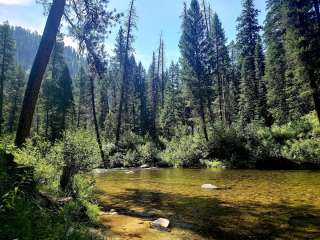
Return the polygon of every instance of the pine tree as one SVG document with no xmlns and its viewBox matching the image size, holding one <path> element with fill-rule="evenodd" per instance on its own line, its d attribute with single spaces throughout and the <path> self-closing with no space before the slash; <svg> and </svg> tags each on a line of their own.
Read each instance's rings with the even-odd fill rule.
<svg viewBox="0 0 320 240">
<path fill-rule="evenodd" d="M 141 61 L 138 66 L 137 75 L 137 86 L 139 102 L 139 113 L 140 111 L 139 118 L 139 128 L 141 135 L 145 135 L 147 133 L 148 127 L 148 118 L 147 101 L 146 82 L 146 73 L 144 68 L 143 67 Z"/>
<path fill-rule="evenodd" d="M 288 112 L 287 94 L 286 90 L 287 86 L 285 73 L 286 73 L 287 66 L 285 56 L 285 48 L 284 44 L 285 30 L 285 24 L 283 4 L 279 1 L 269 0 L 267 6 L 268 11 L 267 15 L 264 29 L 265 35 L 264 35 L 267 47 L 266 52 L 266 83 L 268 91 L 267 96 L 269 109 L 274 119 L 277 123 L 283 123 L 287 122 L 289 110 Z"/>
<path fill-rule="evenodd" d="M 67 128 L 66 124 L 67 124 L 68 117 L 72 117 L 74 106 L 73 89 L 72 84 L 72 80 L 70 72 L 68 66 L 64 64 L 60 78 L 58 83 L 60 90 L 60 94 L 58 112 L 61 112 L 61 130 L 59 131 L 63 131 Z"/>
<path fill-rule="evenodd" d="M 125 94 L 127 91 L 128 83 L 129 57 L 132 50 L 133 37 L 132 33 L 134 29 L 136 26 L 136 12 L 134 4 L 134 0 L 130 1 L 129 11 L 126 22 L 125 23 L 126 30 L 125 31 L 124 50 L 122 63 L 121 68 L 121 89 L 119 107 L 117 119 L 116 137 L 115 142 L 117 146 L 120 140 L 123 110 L 123 107 L 125 99 Z"/>
<path fill-rule="evenodd" d="M 213 49 L 211 54 L 213 54 L 213 59 L 214 67 L 213 65 L 214 80 L 214 84 L 216 87 L 219 109 L 219 114 L 221 122 L 225 122 L 229 119 L 228 115 L 227 107 L 230 103 L 227 103 L 229 97 L 225 95 L 229 92 L 228 76 L 228 72 L 230 65 L 230 59 L 228 54 L 228 50 L 226 46 L 226 40 L 224 31 L 221 23 L 217 14 L 215 13 L 212 20 L 211 34 L 211 38 L 213 42 L 212 45 Z"/>
<path fill-rule="evenodd" d="M 89 110 L 89 98 L 88 100 L 89 94 L 89 90 L 88 92 L 89 84 L 89 80 L 87 75 L 83 66 L 80 69 L 78 79 L 78 87 L 79 91 L 78 95 L 78 99 L 77 104 L 78 102 L 77 111 L 77 128 L 79 128 L 82 126 L 86 126 L 87 121 L 87 117 Z"/>
<path fill-rule="evenodd" d="M 159 93 L 159 84 L 158 80 L 159 80 L 157 73 L 156 62 L 156 57 L 154 51 L 153 53 L 152 62 L 149 68 L 148 75 L 150 86 L 150 101 L 151 105 L 150 112 L 150 135 L 154 138 L 152 139 L 156 139 L 157 135 L 157 115 L 158 111 Z"/>
<path fill-rule="evenodd" d="M 231 42 L 228 47 L 229 54 L 230 58 L 229 81 L 229 113 L 228 115 L 230 123 L 234 122 L 238 120 L 239 110 L 239 103 L 240 87 L 240 83 L 241 77 L 239 64 L 238 60 L 239 56 L 237 47 L 234 41 L 231 41 Z"/>
<path fill-rule="evenodd" d="M 297 0 L 288 1 L 288 15 L 287 13 L 288 20 L 287 24 L 288 30 L 294 37 L 297 41 L 298 59 L 302 63 L 306 78 L 310 85 L 311 92 L 313 99 L 315 109 L 318 115 L 319 122 L 320 120 L 320 85 L 319 81 L 320 63 L 320 19 L 319 6 L 320 4 L 318 0 L 310 1 Z"/>
<path fill-rule="evenodd" d="M 182 99 L 181 86 L 180 72 L 179 65 L 172 62 L 168 70 L 167 76 L 168 76 L 165 93 L 165 102 L 163 110 L 161 112 L 160 119 L 160 123 L 162 134 L 167 138 L 171 138 L 177 135 L 177 131 L 180 125 L 182 125 L 183 119 L 184 104 Z"/>
<path fill-rule="evenodd" d="M 255 61 L 255 50 L 257 39 L 258 41 L 260 27 L 258 23 L 258 10 L 255 9 L 254 5 L 253 0 L 243 0 L 242 5 L 242 11 L 240 16 L 237 21 L 238 21 L 237 30 L 237 45 L 239 48 L 239 52 L 241 72 L 240 99 L 240 115 L 241 121 L 244 125 L 249 123 L 253 120 L 255 116 L 255 112 L 257 104 L 257 98 L 258 86 L 256 78 Z"/>
<path fill-rule="evenodd" d="M 0 25 L 0 136 L 1 136 L 3 132 L 4 112 L 3 107 L 4 109 L 4 95 L 6 84 L 14 78 L 15 78 L 14 73 L 15 75 L 15 62 L 14 58 L 15 54 L 15 46 L 14 41 L 12 37 L 12 32 L 8 23 L 9 22 L 4 22 L 3 25 Z"/>
<path fill-rule="evenodd" d="M 66 128 L 66 123 L 67 117 L 71 112 L 73 105 L 72 80 L 67 66 L 65 63 L 63 53 L 63 43 L 61 37 L 57 41 L 53 51 L 50 65 L 48 77 L 45 82 L 43 88 L 44 105 L 44 109 L 46 113 L 46 121 L 47 137 L 53 142 L 63 136 L 63 133 Z"/>
<path fill-rule="evenodd" d="M 99 125 L 101 129 L 104 129 L 105 127 L 105 122 L 106 118 L 109 113 L 109 85 L 108 80 L 105 76 L 103 79 L 100 79 L 99 84 L 100 95 L 99 102 Z"/>
<path fill-rule="evenodd" d="M 195 101 L 197 101 L 198 108 L 198 112 L 200 116 L 202 124 L 202 128 L 205 139 L 208 140 L 205 105 L 205 99 L 207 99 L 208 93 L 207 91 L 210 89 L 211 81 L 210 79 L 206 78 L 206 59 L 205 55 L 206 47 L 206 30 L 202 14 L 198 0 L 192 0 L 190 4 L 190 8 L 186 10 L 183 16 L 182 33 L 179 46 L 181 51 L 182 56 L 185 60 L 186 66 L 190 71 L 192 75 L 187 78 L 188 82 L 187 84 L 191 91 Z"/>
</svg>

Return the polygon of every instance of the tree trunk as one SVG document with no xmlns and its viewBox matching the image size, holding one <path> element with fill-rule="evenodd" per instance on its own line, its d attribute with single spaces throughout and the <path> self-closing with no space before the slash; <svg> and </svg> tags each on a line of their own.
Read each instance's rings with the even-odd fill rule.
<svg viewBox="0 0 320 240">
<path fill-rule="evenodd" d="M 206 123 L 206 121 L 204 107 L 203 99 L 200 95 L 200 113 L 201 117 L 202 125 L 204 136 L 207 142 L 209 140 L 208 137 Z"/>
<path fill-rule="evenodd" d="M 161 103 L 162 109 L 164 108 L 165 96 L 165 87 L 164 70 L 164 43 L 162 38 L 161 45 L 161 99 L 162 97 Z"/>
<path fill-rule="evenodd" d="M 201 93 L 201 81 L 199 75 L 200 74 L 196 74 L 198 75 L 198 91 L 200 107 L 200 115 L 202 123 L 202 127 L 204 135 L 204 136 L 207 142 L 209 140 L 208 137 L 206 122 L 206 119 L 204 107 L 204 102 L 203 97 Z"/>
<path fill-rule="evenodd" d="M 103 150 L 100 136 L 98 123 L 96 113 L 95 99 L 94 90 L 94 77 L 91 72 L 90 81 L 90 87 L 91 99 L 93 118 L 95 129 L 97 141 L 99 147 L 101 158 L 103 162 L 105 167 L 107 168 L 109 164 L 106 162 L 105 161 L 104 152 Z M 92 71 L 94 71 L 93 69 Z"/>
<path fill-rule="evenodd" d="M 119 110 L 117 118 L 116 138 L 115 144 L 118 145 L 120 138 L 121 125 L 122 121 L 122 116 L 124 96 L 128 84 L 127 83 L 127 71 L 129 48 L 132 24 L 133 16 L 134 4 L 134 0 L 132 0 L 130 6 L 127 30 L 126 37 L 125 52 L 123 62 L 122 78 L 121 91 L 120 97 Z"/>
<path fill-rule="evenodd" d="M 121 87 L 121 93 L 120 97 L 119 108 L 117 118 L 117 122 L 116 135 L 116 139 L 115 143 L 117 146 L 120 140 L 120 133 L 121 129 L 122 115 L 123 106 L 124 90 L 124 82 Z"/>
<path fill-rule="evenodd" d="M 15 144 L 18 147 L 22 147 L 25 142 L 26 138 L 29 136 L 33 117 L 41 85 L 46 68 L 50 58 L 51 53 L 53 49 L 55 43 L 61 20 L 64 10 L 66 0 L 55 0 L 52 5 L 49 13 L 45 27 L 39 47 L 32 67 L 26 89 L 22 107 L 20 115 L 18 127 L 16 135 Z"/>
</svg>

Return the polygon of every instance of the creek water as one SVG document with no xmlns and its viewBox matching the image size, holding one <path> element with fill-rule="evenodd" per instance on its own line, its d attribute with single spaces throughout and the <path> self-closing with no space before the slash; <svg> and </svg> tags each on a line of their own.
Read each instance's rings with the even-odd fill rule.
<svg viewBox="0 0 320 240">
<path fill-rule="evenodd" d="M 266 171 L 244 170 L 188 169 L 136 169 L 131 172 L 124 170 L 111 171 L 96 176 L 96 195 L 101 204 L 108 208 L 119 211 L 119 215 L 101 216 L 104 225 L 109 228 L 108 235 L 109 239 L 146 239 L 150 240 L 171 239 L 193 239 L 197 240 L 212 239 L 320 239 L 320 171 Z M 150 220 L 159 217 L 170 219 L 170 232 L 162 232 L 149 228 Z M 218 186 L 219 190 L 206 191 L 201 188 L 201 184 L 212 184 Z"/>
</svg>

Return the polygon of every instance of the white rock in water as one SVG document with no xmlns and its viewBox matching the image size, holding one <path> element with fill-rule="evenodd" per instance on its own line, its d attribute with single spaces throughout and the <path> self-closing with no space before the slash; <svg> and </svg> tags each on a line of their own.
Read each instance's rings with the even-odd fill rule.
<svg viewBox="0 0 320 240">
<path fill-rule="evenodd" d="M 149 168 L 149 165 L 148 164 L 144 164 L 139 167 L 141 168 Z"/>
<path fill-rule="evenodd" d="M 200 187 L 203 189 L 209 190 L 213 190 L 218 189 L 218 187 L 214 185 L 210 184 L 204 184 Z"/>
<path fill-rule="evenodd" d="M 108 169 L 93 169 L 92 172 L 94 174 L 102 174 L 108 172 Z"/>
<path fill-rule="evenodd" d="M 127 171 L 124 173 L 129 174 L 134 174 L 134 171 Z"/>
<path fill-rule="evenodd" d="M 170 226 L 170 221 L 168 219 L 162 218 L 160 218 L 156 220 L 151 223 L 151 227 L 154 228 L 161 230 L 168 230 L 169 224 Z"/>
</svg>

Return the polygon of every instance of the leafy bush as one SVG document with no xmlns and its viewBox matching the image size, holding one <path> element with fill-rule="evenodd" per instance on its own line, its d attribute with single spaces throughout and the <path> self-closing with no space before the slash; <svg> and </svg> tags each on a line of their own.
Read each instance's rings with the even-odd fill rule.
<svg viewBox="0 0 320 240">
<path fill-rule="evenodd" d="M 194 136 L 190 135 L 186 135 L 179 138 L 175 138 L 166 144 L 166 149 L 160 153 L 160 158 L 167 163 L 172 166 L 177 167 L 192 167 L 200 165 L 200 160 L 205 156 L 205 148 L 204 141 L 199 134 Z"/>
<path fill-rule="evenodd" d="M 157 157 L 158 151 L 158 147 L 153 143 L 149 137 L 144 137 L 137 135 L 132 132 L 128 132 L 123 138 L 123 141 L 117 146 L 111 143 L 107 144 L 106 150 L 108 158 L 110 162 L 111 167 L 137 167 L 144 164 L 156 165 L 159 159 Z"/>
<path fill-rule="evenodd" d="M 297 120 L 281 126 L 275 125 L 270 128 L 260 128 L 257 132 L 257 138 L 259 142 L 259 149 L 263 149 L 257 159 L 267 158 L 274 159 L 286 159 L 295 162 L 299 164 L 309 162 L 319 164 L 320 162 L 320 129 L 318 120 L 315 113 L 311 113 Z"/>
<path fill-rule="evenodd" d="M 102 164 L 99 149 L 96 142 L 95 137 L 91 132 L 83 130 L 73 132 L 67 131 L 64 138 L 55 146 L 56 150 L 58 153 L 59 160 L 65 164 L 73 162 L 76 166 L 79 172 L 87 172 L 95 168 L 96 168 Z"/>
</svg>

